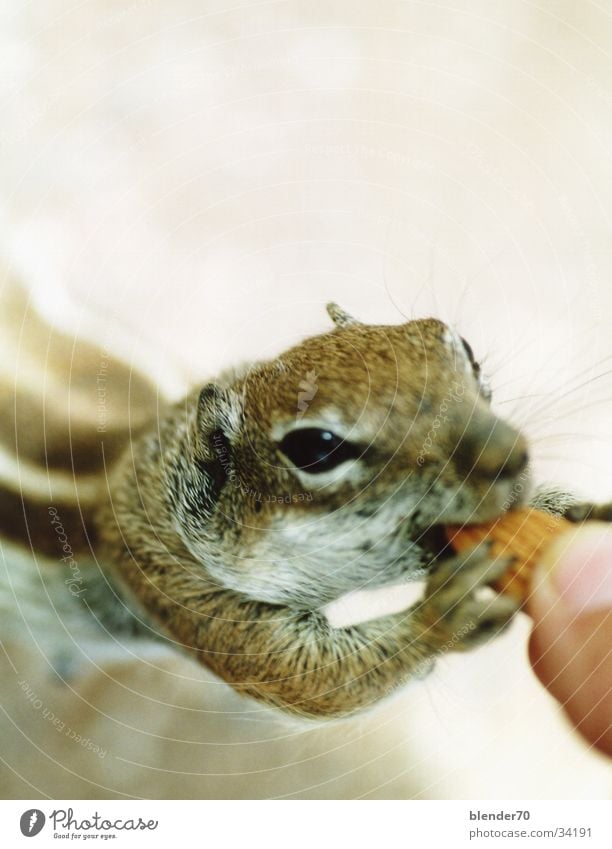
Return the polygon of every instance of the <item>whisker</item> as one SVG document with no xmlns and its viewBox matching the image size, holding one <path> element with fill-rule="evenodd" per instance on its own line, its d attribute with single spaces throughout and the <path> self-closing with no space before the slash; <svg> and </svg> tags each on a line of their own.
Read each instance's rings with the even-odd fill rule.
<svg viewBox="0 0 612 849">
<path fill-rule="evenodd" d="M 383 264 L 382 271 L 383 283 L 387 296 L 394 307 L 407 322 L 411 320 L 410 316 L 406 315 L 394 298 L 390 290 L 387 275 L 387 263 L 389 240 L 392 224 L 389 220 L 386 231 L 382 254 Z"/>
<path fill-rule="evenodd" d="M 548 462 L 558 462 L 567 461 L 568 459 L 575 460 L 573 456 L 565 454 L 560 455 L 558 454 L 542 454 L 538 456 L 538 460 Z M 580 459 L 579 466 L 588 469 L 596 472 L 600 471 L 600 467 L 595 463 Z"/>
<path fill-rule="evenodd" d="M 549 394 L 538 403 L 528 406 L 522 405 L 520 409 L 513 408 L 508 415 L 516 413 L 517 417 L 524 420 L 528 419 L 532 422 L 537 422 L 542 415 L 548 418 L 554 417 L 557 419 L 562 416 L 567 417 L 580 412 L 584 412 L 612 400 L 609 396 L 592 398 L 588 397 L 574 397 L 581 391 L 612 374 L 612 370 L 591 378 L 559 395 Z M 500 407 L 504 402 L 499 402 Z"/>
<path fill-rule="evenodd" d="M 568 339 L 564 339 L 562 343 L 550 354 L 549 360 L 553 358 L 563 348 L 572 343 L 575 337 Z M 612 354 L 603 357 L 589 366 L 590 371 L 595 369 L 612 359 Z M 516 376 L 503 383 L 494 387 L 495 394 L 507 386 L 522 378 Z M 552 390 L 548 389 L 540 394 L 544 395 L 555 394 L 563 389 L 567 388 L 568 382 L 567 378 L 563 384 Z M 584 341 L 584 344 L 578 353 L 585 352 L 591 343 L 591 338 L 587 337 Z M 578 379 L 583 376 L 583 372 L 568 379 L 570 383 Z"/>
<path fill-rule="evenodd" d="M 503 255 L 508 251 L 508 247 L 503 247 L 493 256 L 489 257 L 470 274 L 466 276 L 464 285 L 460 296 L 455 308 L 455 314 L 453 322 L 453 326 L 459 326 L 461 323 L 459 315 L 462 310 L 468 295 L 471 294 L 471 286 L 482 274 L 496 264 Z M 482 356 L 479 361 L 483 362 Z"/>
<path fill-rule="evenodd" d="M 570 418 L 578 414 L 590 412 L 594 409 L 608 404 L 612 404 L 612 398 L 606 397 L 604 398 L 592 399 L 579 405 L 572 407 L 567 406 L 558 408 L 552 403 L 550 410 L 545 411 L 541 409 L 535 412 L 540 413 L 540 418 L 531 418 L 529 421 L 533 424 L 537 424 L 552 420 L 558 421 L 559 417 Z M 542 418 L 545 412 L 548 413 L 547 418 Z"/>
<path fill-rule="evenodd" d="M 571 432 L 560 434 L 552 434 L 536 436 L 535 438 L 530 436 L 529 441 L 531 445 L 538 445 L 542 443 L 550 444 L 551 442 L 555 442 L 563 440 L 575 439 L 586 440 L 608 444 L 609 440 L 601 436 L 589 433 Z"/>
<path fill-rule="evenodd" d="M 522 395 L 500 401 L 496 401 L 495 404 L 497 406 L 503 406 L 509 403 L 516 403 L 517 401 L 524 400 L 531 398 L 541 398 L 542 393 L 530 393 Z"/>
<path fill-rule="evenodd" d="M 580 379 L 583 375 L 578 375 L 565 382 L 561 385 L 549 391 L 557 400 L 563 399 L 572 393 L 586 387 L 599 380 L 612 375 L 612 369 L 609 369 L 599 374 L 591 376 L 574 386 L 570 386 L 574 381 Z M 602 365 L 606 362 L 612 359 L 612 354 L 604 358 L 589 368 L 594 369 Z M 570 388 L 567 388 L 569 383 Z M 562 392 L 563 388 L 566 390 Z"/>
</svg>

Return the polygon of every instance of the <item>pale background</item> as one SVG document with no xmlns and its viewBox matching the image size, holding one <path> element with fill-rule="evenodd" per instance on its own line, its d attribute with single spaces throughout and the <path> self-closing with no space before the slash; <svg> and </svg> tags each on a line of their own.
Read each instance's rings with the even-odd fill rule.
<svg viewBox="0 0 612 849">
<path fill-rule="evenodd" d="M 317 0 L 242 3 L 148 0 L 49 0 L 0 2 L 0 247 L 9 277 L 18 274 L 31 286 L 37 303 L 65 327 L 112 346 L 150 372 L 170 394 L 232 362 L 271 355 L 302 336 L 328 327 L 323 302 L 334 298 L 363 319 L 377 323 L 433 313 L 455 324 L 485 361 L 500 405 L 532 437 L 538 477 L 557 480 L 592 498 L 612 498 L 611 380 L 606 375 L 612 354 L 610 265 L 612 200 L 612 1 L 455 0 L 451 3 Z M 548 696 L 536 684 L 525 660 L 526 620 L 494 644 L 472 655 L 444 660 L 425 682 L 417 682 L 365 718 L 324 727 L 296 725 L 241 699 L 191 662 L 149 644 L 118 645 L 78 617 L 60 586 L 42 588 L 35 566 L 6 549 L 0 632 L 3 639 L 0 724 L 2 796 L 237 797 L 600 798 L 609 795 L 610 768 L 574 737 Z M 52 716 L 106 751 L 104 759 L 57 731 Z M 37 707 L 23 695 L 22 679 L 42 704 Z"/>
</svg>

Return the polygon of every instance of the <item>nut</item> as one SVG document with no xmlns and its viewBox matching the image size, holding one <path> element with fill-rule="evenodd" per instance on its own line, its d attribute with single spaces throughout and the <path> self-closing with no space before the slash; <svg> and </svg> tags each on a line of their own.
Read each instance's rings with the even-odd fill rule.
<svg viewBox="0 0 612 849">
<path fill-rule="evenodd" d="M 492 523 L 460 526 L 447 526 L 445 529 L 448 540 L 455 551 L 460 552 L 488 539 L 492 541 L 492 556 L 512 556 L 512 563 L 502 577 L 491 583 L 492 589 L 510 596 L 524 604 L 529 595 L 533 571 L 541 553 L 557 534 L 573 526 L 567 519 L 535 508 L 511 510 Z"/>
</svg>

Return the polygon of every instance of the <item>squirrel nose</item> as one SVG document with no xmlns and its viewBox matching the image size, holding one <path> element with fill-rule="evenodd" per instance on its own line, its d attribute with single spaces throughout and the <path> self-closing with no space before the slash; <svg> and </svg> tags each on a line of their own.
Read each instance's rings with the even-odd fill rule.
<svg viewBox="0 0 612 849">
<path fill-rule="evenodd" d="M 481 423 L 474 426 L 468 425 L 458 444 L 455 455 L 457 464 L 464 473 L 489 480 L 505 480 L 518 476 L 530 462 L 526 438 L 509 425 L 498 419 L 494 419 L 486 424 Z"/>
<path fill-rule="evenodd" d="M 501 467 L 493 476 L 497 478 L 505 479 L 517 476 L 526 468 L 529 462 L 529 455 L 526 447 L 514 447 Z"/>
<path fill-rule="evenodd" d="M 525 439 L 510 428 L 500 428 L 494 426 L 488 436 L 486 441 L 476 448 L 472 469 L 474 474 L 490 481 L 505 480 L 519 475 L 528 465 L 529 457 Z"/>
</svg>

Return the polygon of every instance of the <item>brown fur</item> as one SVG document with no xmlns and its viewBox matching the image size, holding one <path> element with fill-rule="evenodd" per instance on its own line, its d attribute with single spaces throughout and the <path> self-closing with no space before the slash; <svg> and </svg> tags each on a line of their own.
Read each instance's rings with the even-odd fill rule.
<svg viewBox="0 0 612 849">
<path fill-rule="evenodd" d="M 342 715 L 374 703 L 415 673 L 424 671 L 444 646 L 462 650 L 501 628 L 511 617 L 516 607 L 502 598 L 485 604 L 474 599 L 474 589 L 505 564 L 491 564 L 483 551 L 439 567 L 429 581 L 424 601 L 410 610 L 350 628 L 331 629 L 319 607 L 345 590 L 409 574 L 428 560 L 423 535 L 446 509 L 435 489 L 443 478 L 442 492 L 465 484 L 467 460 L 476 465 L 467 493 L 457 495 L 453 516 L 485 515 L 502 509 L 491 475 L 513 452 L 524 450 L 522 437 L 494 417 L 470 376 L 467 402 L 448 413 L 452 420 L 428 455 L 423 472 L 405 485 L 432 420 L 432 410 L 443 402 L 452 380 L 465 380 L 465 362 L 442 341 L 447 328 L 433 319 L 400 327 L 369 327 L 347 323 L 331 333 L 309 339 L 272 362 L 258 365 L 209 392 L 195 393 L 176 406 L 130 452 L 109 480 L 112 506 L 101 511 L 98 524 L 113 576 L 171 639 L 176 640 L 240 691 L 300 714 L 317 717 Z M 340 409 L 349 428 L 364 440 L 364 483 L 343 480 L 317 489 L 311 502 L 268 502 L 267 493 L 294 493 L 306 484 L 279 453 L 273 433 L 295 421 L 297 388 L 307 370 L 319 374 L 319 389 L 306 415 L 305 425 Z M 299 562 L 299 542 L 272 550 L 268 543 L 297 521 L 313 522 L 314 529 L 304 531 L 304 547 L 317 543 L 317 522 L 331 520 L 339 538 L 345 530 L 354 535 L 378 511 L 384 513 L 393 502 L 389 533 L 399 538 L 403 561 L 384 569 L 385 553 L 360 574 L 341 539 L 338 551 L 329 549 Z M 210 438 L 215 428 L 223 429 L 231 445 L 232 479 L 210 498 L 205 477 L 197 471 L 203 463 L 213 476 L 217 458 Z M 338 571 L 338 579 L 325 586 L 325 571 Z M 456 463 L 448 459 L 461 441 L 464 447 Z M 319 559 L 325 569 L 320 576 L 308 572 Z M 488 446 L 486 436 L 494 430 L 498 437 Z M 433 505 L 429 514 L 423 501 L 428 496 Z"/>
<path fill-rule="evenodd" d="M 81 553 L 90 556 L 95 548 L 97 533 L 91 517 L 106 495 L 105 474 L 157 411 L 157 391 L 147 379 L 98 347 L 53 328 L 30 305 L 27 290 L 15 283 L 9 283 L 2 290 L 2 333 L 3 357 L 0 366 L 0 453 L 15 468 L 0 477 L 1 528 L 4 535 L 14 541 L 22 541 L 34 551 L 55 558 L 63 555 L 57 531 L 50 522 L 50 511 L 56 510 L 74 555 Z M 101 363 L 104 363 L 104 416 L 101 415 L 98 385 Z"/>
<path fill-rule="evenodd" d="M 525 451 L 524 438 L 491 412 L 487 396 L 458 339 L 440 322 L 430 319 L 392 327 L 362 326 L 336 306 L 329 309 L 337 329 L 301 343 L 276 359 L 224 377 L 172 406 L 160 405 L 150 384 L 113 360 L 108 368 L 113 415 L 103 434 L 92 429 L 98 350 L 85 344 L 78 356 L 72 340 L 52 332 L 23 305 L 31 330 L 20 342 L 24 358 L 38 367 L 57 392 L 6 378 L 0 396 L 3 426 L 0 441 L 23 462 L 43 470 L 44 488 L 5 479 L 1 512 L 3 532 L 59 559 L 57 526 L 51 527 L 50 510 L 55 510 L 73 552 L 93 553 L 133 610 L 243 693 L 303 716 L 341 716 L 375 703 L 413 675 L 427 671 L 440 651 L 468 649 L 502 629 L 516 608 L 508 599 L 478 600 L 474 591 L 505 568 L 490 561 L 484 548 L 449 561 L 436 548 L 436 525 L 495 517 L 520 497 L 515 485 Z M 320 608 L 344 592 L 429 573 L 424 599 L 408 610 L 348 628 L 331 628 Z M 327 427 L 359 447 L 358 456 L 331 474 L 316 475 L 294 467 L 280 448 L 283 436 L 296 427 Z M 308 375 L 307 407 L 297 401 Z M 107 594 L 101 604 L 118 606 L 117 597 Z"/>
</svg>

